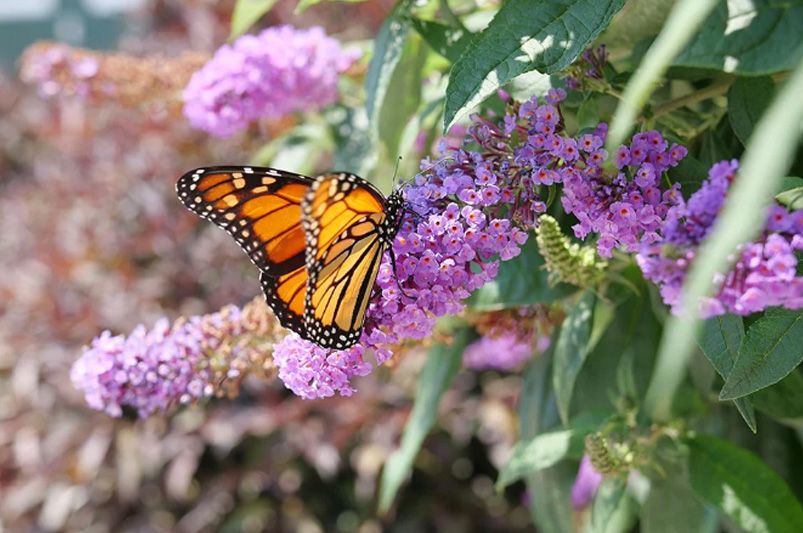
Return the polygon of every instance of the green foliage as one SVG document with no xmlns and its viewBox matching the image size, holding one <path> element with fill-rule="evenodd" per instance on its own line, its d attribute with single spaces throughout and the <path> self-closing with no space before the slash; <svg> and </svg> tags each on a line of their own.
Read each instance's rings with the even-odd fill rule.
<svg viewBox="0 0 803 533">
<path fill-rule="evenodd" d="M 230 39 L 234 39 L 247 31 L 275 5 L 277 0 L 237 0 L 232 15 L 231 24 Z"/>
<path fill-rule="evenodd" d="M 756 124 L 770 103 L 774 94 L 774 83 L 770 77 L 759 77 L 757 78 L 738 78 L 731 87 L 728 93 L 728 117 L 734 132 L 741 142 L 746 145 Z"/>
<path fill-rule="evenodd" d="M 747 531 L 794 532 L 803 530 L 803 508 L 784 481 L 755 455 L 727 441 L 712 436 L 697 434 L 686 441 L 689 447 L 689 468 L 691 485 L 698 497 L 714 506 L 727 515 L 739 527 Z"/>
<path fill-rule="evenodd" d="M 634 525 L 636 520 L 637 504 L 627 492 L 626 481 L 620 478 L 606 478 L 599 487 L 593 503 L 591 525 L 590 530 L 594 533 L 616 533 L 629 531 Z"/>
<path fill-rule="evenodd" d="M 453 65 L 447 90 L 444 117 L 444 129 L 448 130 L 453 123 L 506 83 L 523 73 L 534 70 L 550 74 L 567 67 L 605 27 L 622 6 L 624 0 L 512 0 L 505 3 L 486 29 L 476 36 L 465 51 Z"/>
<path fill-rule="evenodd" d="M 770 0 L 754 0 L 748 3 L 728 4 L 722 1 L 706 20 L 699 32 L 679 57 L 674 61 L 674 65 L 717 70 L 735 74 L 753 76 L 773 73 L 793 69 L 803 57 L 803 34 L 800 30 L 803 25 L 803 5 L 792 6 L 770 5 Z"/>
<path fill-rule="evenodd" d="M 460 329 L 451 345 L 439 344 L 431 349 L 426 364 L 421 372 L 418 383 L 414 406 L 404 430 L 400 447 L 387 460 L 382 472 L 379 495 L 379 511 L 383 513 L 389 509 L 401 485 L 412 470 L 413 462 L 427 434 L 435 423 L 437 415 L 437 407 L 444 392 L 449 386 L 460 365 L 463 350 L 468 342 L 468 332 Z"/>
</svg>

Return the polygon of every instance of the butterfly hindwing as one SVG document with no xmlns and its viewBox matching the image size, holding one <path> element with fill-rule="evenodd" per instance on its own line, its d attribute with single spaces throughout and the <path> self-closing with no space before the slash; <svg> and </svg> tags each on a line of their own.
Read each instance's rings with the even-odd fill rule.
<svg viewBox="0 0 803 533">
<path fill-rule="evenodd" d="M 316 179 L 302 202 L 304 228 L 307 240 L 306 265 L 308 276 L 304 321 L 307 333 L 312 341 L 324 347 L 341 349 L 351 346 L 359 340 L 365 313 L 383 254 L 388 242 L 384 197 L 374 187 L 357 176 L 342 173 L 325 175 Z"/>
<path fill-rule="evenodd" d="M 209 219 L 232 235 L 261 271 L 273 276 L 284 275 L 303 267 L 305 259 L 305 238 L 301 223 L 301 202 L 312 181 L 309 177 L 275 169 L 260 167 L 239 167 L 233 166 L 200 168 L 184 174 L 177 183 L 177 195 L 184 205 L 203 218 Z"/>
</svg>

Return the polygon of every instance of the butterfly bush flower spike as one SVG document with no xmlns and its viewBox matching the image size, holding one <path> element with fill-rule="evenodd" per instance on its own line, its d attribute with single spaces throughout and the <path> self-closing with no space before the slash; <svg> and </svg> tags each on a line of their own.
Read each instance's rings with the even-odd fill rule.
<svg viewBox="0 0 803 533">
<path fill-rule="evenodd" d="M 223 45 L 206 65 L 194 74 L 184 91 L 184 114 L 193 126 L 219 137 L 227 137 L 246 127 L 250 122 L 260 118 L 277 118 L 297 111 L 319 109 L 334 102 L 338 98 L 337 84 L 339 75 L 348 69 L 359 53 L 342 49 L 338 41 L 327 36 L 322 28 L 298 29 L 288 25 L 270 27 L 257 35 L 244 35 L 230 44 Z"/>
<path fill-rule="evenodd" d="M 113 336 L 108 330 L 92 341 L 71 369 L 71 381 L 83 393 L 89 406 L 115 417 L 122 416 L 124 406 L 131 408 L 141 417 L 167 411 L 178 404 L 189 404 L 202 398 L 233 392 L 246 373 L 270 373 L 272 363 L 267 356 L 276 324 L 263 302 L 256 300 L 242 309 L 230 305 L 217 313 L 180 320 L 171 325 L 167 319 L 161 319 L 150 329 L 140 325 L 128 336 Z"/>
</svg>

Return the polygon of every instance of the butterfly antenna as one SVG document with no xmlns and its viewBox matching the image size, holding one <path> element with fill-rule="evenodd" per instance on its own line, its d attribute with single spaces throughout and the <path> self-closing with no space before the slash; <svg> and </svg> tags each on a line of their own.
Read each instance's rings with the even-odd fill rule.
<svg viewBox="0 0 803 533">
<path fill-rule="evenodd" d="M 394 172 L 392 180 L 392 184 L 394 189 L 395 189 L 396 181 L 398 174 L 399 167 L 402 160 L 402 156 L 398 156 L 394 169 Z"/>
</svg>

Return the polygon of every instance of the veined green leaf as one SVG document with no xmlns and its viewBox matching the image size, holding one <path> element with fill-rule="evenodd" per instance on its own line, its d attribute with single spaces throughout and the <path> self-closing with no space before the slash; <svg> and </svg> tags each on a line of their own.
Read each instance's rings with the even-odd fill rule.
<svg viewBox="0 0 803 533">
<path fill-rule="evenodd" d="M 728 117 L 734 132 L 742 144 L 746 144 L 757 122 L 772 100 L 775 87 L 771 77 L 760 77 L 756 78 L 738 78 L 729 89 L 728 96 Z"/>
<path fill-rule="evenodd" d="M 767 207 L 777 189 L 777 185 L 789 168 L 797 145 L 803 113 L 803 62 L 800 63 L 757 125 L 754 133 L 747 145 L 738 176 L 729 192 L 729 196 L 710 234 L 701 247 L 691 267 L 685 283 L 680 313 L 667 321 L 659 352 L 657 368 L 653 375 L 646 399 L 647 410 L 655 420 L 667 420 L 670 416 L 674 394 L 685 374 L 685 369 L 696 340 L 699 324 L 697 320 L 700 299 L 713 290 L 713 283 L 716 273 L 727 271 L 730 257 L 738 245 L 752 239 L 762 228 Z"/>
<path fill-rule="evenodd" d="M 721 2 L 706 20 L 695 38 L 673 63 L 677 66 L 692 67 L 721 70 L 730 73 L 754 76 L 793 69 L 803 56 L 803 34 L 800 30 L 803 25 L 803 7 L 772 7 L 769 0 L 752 0 L 748 2 Z"/>
<path fill-rule="evenodd" d="M 706 320 L 703 325 L 703 330 L 698 342 L 703 353 L 721 377 L 726 380 L 730 373 L 734 363 L 738 359 L 739 350 L 744 338 L 744 329 L 742 317 L 734 315 L 722 315 Z M 737 398 L 734 402 L 740 414 L 753 432 L 757 432 L 757 424 L 753 407 L 748 398 Z"/>
<path fill-rule="evenodd" d="M 438 344 L 431 349 L 426 363 L 420 374 L 413 408 L 404 430 L 400 447 L 388 458 L 383 469 L 380 482 L 379 503 L 379 510 L 382 514 L 389 509 L 401 485 L 412 470 L 414 460 L 429 430 L 434 426 L 441 397 L 450 384 L 460 365 L 462 354 L 468 340 L 468 331 L 464 329 L 457 333 L 451 345 Z"/>
<path fill-rule="evenodd" d="M 651 485 L 649 494 L 641 509 L 639 526 L 642 533 L 704 532 L 705 518 L 705 507 L 696 497 L 690 486 L 687 473 L 682 470 L 672 469 L 667 476 L 651 480 Z"/>
<path fill-rule="evenodd" d="M 738 357 L 720 393 L 720 399 L 732 399 L 742 397 L 778 382 L 795 369 L 803 359 L 803 311 L 774 308 L 766 311 L 764 315 L 751 325 L 741 345 Z"/>
<path fill-rule="evenodd" d="M 612 154 L 624 140 L 631 128 L 638 114 L 666 70 L 718 2 L 718 0 L 679 0 L 669 15 L 663 29 L 642 59 L 638 69 L 628 83 L 623 93 L 621 101 L 613 116 L 606 147 Z"/>
<path fill-rule="evenodd" d="M 750 452 L 727 441 L 708 435 L 698 434 L 687 440 L 689 448 L 689 471 L 691 486 L 700 498 L 715 506 L 730 517 L 741 529 L 753 532 L 782 533 L 796 533 L 803 530 L 803 507 L 783 480 L 759 458 Z"/>
<path fill-rule="evenodd" d="M 520 74 L 534 70 L 550 74 L 567 67 L 606 26 L 623 5 L 623 0 L 511 0 L 504 3 L 487 28 L 475 37 L 452 68 L 446 99 L 444 118 L 444 131 L 448 130 L 451 125 L 503 85 Z"/>
<path fill-rule="evenodd" d="M 774 385 L 754 393 L 750 397 L 756 408 L 778 420 L 787 420 L 803 418 L 803 372 L 796 370 Z"/>
<path fill-rule="evenodd" d="M 277 0 L 237 0 L 232 14 L 231 25 L 231 30 L 229 38 L 231 40 L 243 34 L 273 7 Z"/>
</svg>

